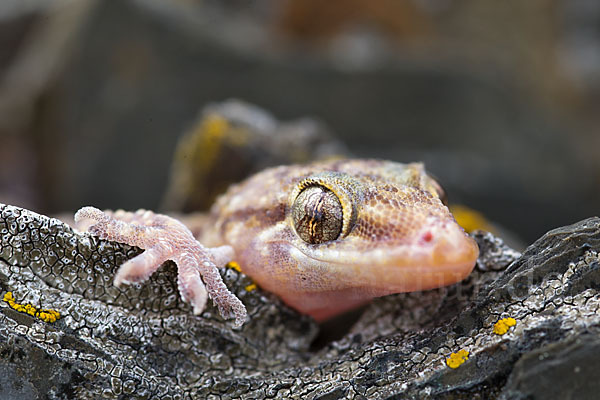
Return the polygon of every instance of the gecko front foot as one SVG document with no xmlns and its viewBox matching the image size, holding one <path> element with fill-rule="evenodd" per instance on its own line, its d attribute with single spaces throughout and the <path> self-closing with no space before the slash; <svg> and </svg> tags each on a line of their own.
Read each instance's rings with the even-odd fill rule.
<svg viewBox="0 0 600 400">
<path fill-rule="evenodd" d="M 133 213 L 120 210 L 113 213 L 105 212 L 93 207 L 82 207 L 74 216 L 75 222 L 81 226 L 86 219 L 94 222 L 86 230 L 97 237 L 143 248 L 144 252 L 123 264 L 119 269 L 114 279 L 114 284 L 118 286 L 123 283 L 143 282 L 167 260 L 175 261 L 178 269 L 178 288 L 183 299 L 192 305 L 194 314 L 200 314 L 204 309 L 209 295 L 224 318 L 235 318 L 235 326 L 240 326 L 246 321 L 247 313 L 242 302 L 227 289 L 216 267 L 231 261 L 233 250 L 230 246 L 207 248 L 197 241 L 188 228 L 176 219 L 164 215 L 142 210 Z"/>
</svg>

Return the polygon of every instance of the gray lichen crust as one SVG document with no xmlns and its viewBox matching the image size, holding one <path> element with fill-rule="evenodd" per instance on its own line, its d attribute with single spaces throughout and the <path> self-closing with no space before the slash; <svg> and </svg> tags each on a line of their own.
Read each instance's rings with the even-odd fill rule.
<svg viewBox="0 0 600 400">
<path fill-rule="evenodd" d="M 251 320 L 240 330 L 231 329 L 232 323 L 223 321 L 215 308 L 209 306 L 202 316 L 194 316 L 190 306 L 182 302 L 177 291 L 175 265 L 167 263 L 145 283 L 115 287 L 112 280 L 120 264 L 140 253 L 140 249 L 101 240 L 87 234 L 79 234 L 60 221 L 15 207 L 0 205 L 0 296 L 10 291 L 19 302 L 57 310 L 62 317 L 55 323 L 49 324 L 11 309 L 5 302 L 0 303 L 0 353 L 11 355 L 0 360 L 0 375 L 11 370 L 30 378 L 24 383 L 39 395 L 48 393 L 51 398 L 62 398 L 65 391 L 76 393 L 78 398 L 120 397 L 148 398 L 187 393 L 201 398 L 219 381 L 234 382 L 243 377 L 280 370 L 283 366 L 300 362 L 315 333 L 315 326 L 311 321 L 280 305 L 275 298 L 258 290 L 246 290 L 252 282 L 244 275 L 230 268 L 220 269 L 224 281 L 247 306 Z M 51 371 L 71 370 L 48 380 L 37 380 L 36 376 L 47 368 Z M 42 364 L 38 364 L 40 350 L 48 355 Z"/>
<path fill-rule="evenodd" d="M 240 329 L 235 329 L 210 306 L 201 316 L 193 316 L 191 308 L 177 297 L 175 267 L 167 263 L 145 283 L 117 288 L 111 284 L 118 265 L 140 253 L 138 249 L 80 234 L 59 221 L 15 207 L 0 205 L 0 296 L 11 292 L 16 301 L 58 311 L 62 317 L 55 323 L 44 322 L 34 316 L 19 312 L 5 302 L 0 302 L 0 397 L 21 398 L 190 398 L 223 398 L 382 399 L 396 396 L 400 398 L 524 398 L 538 392 L 558 397 L 572 390 L 583 398 L 593 392 L 599 374 L 596 360 L 600 339 L 600 219 L 594 218 L 549 232 L 511 263 L 517 255 L 492 237 L 479 236 L 484 259 L 486 265 L 460 284 L 426 292 L 387 296 L 370 304 L 348 334 L 313 353 L 308 347 L 315 334 L 314 324 L 282 305 L 277 299 L 259 290 L 246 290 L 251 280 L 232 269 L 220 269 L 226 285 L 246 304 L 250 320 Z M 517 322 L 504 334 L 493 333 L 496 322 L 509 316 Z M 456 368 L 449 368 L 448 357 L 462 350 L 468 352 L 468 359 Z M 554 377 L 552 389 L 540 387 L 541 376 Z M 534 378 L 530 371 L 540 372 Z"/>
</svg>

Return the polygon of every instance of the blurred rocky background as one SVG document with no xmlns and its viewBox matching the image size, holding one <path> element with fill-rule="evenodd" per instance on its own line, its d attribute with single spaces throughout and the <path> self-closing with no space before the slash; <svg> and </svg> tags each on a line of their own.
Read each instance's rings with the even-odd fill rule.
<svg viewBox="0 0 600 400">
<path fill-rule="evenodd" d="M 160 208 L 178 138 L 195 122 L 201 108 L 234 97 L 258 105 L 284 121 L 312 116 L 342 141 L 354 155 L 404 161 L 423 160 L 449 193 L 450 200 L 475 208 L 529 242 L 549 229 L 600 213 L 600 2 L 593 0 L 411 0 L 340 0 L 332 2 L 313 0 L 110 0 L 1 0 L 0 5 L 0 201 L 47 213 L 71 211 L 89 203 L 102 208 Z"/>
</svg>

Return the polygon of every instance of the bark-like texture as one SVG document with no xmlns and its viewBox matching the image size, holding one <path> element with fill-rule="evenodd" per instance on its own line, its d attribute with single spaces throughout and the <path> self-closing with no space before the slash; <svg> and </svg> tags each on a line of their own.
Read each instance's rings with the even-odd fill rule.
<svg viewBox="0 0 600 400">
<path fill-rule="evenodd" d="M 251 280 L 229 268 L 221 271 L 226 283 L 247 306 L 251 320 L 239 330 L 233 329 L 231 323 L 222 320 L 212 307 L 197 318 L 176 294 L 174 265 L 167 264 L 145 284 L 116 288 L 111 283 L 117 267 L 125 260 L 139 253 L 137 249 L 79 234 L 57 220 L 4 204 L 0 209 L 0 295 L 11 290 L 17 302 L 60 311 L 61 318 L 52 324 L 10 308 L 7 302 L 0 302 L 0 398 L 211 398 L 295 398 L 312 399 L 465 398 L 547 398 L 576 394 L 578 398 L 592 398 L 597 392 L 598 371 L 596 358 L 600 333 L 600 257 L 600 219 L 594 218 L 548 232 L 505 270 L 501 269 L 517 255 L 490 235 L 476 235 L 482 249 L 482 267 L 467 280 L 451 287 L 426 292 L 389 296 L 374 302 L 344 337 L 313 353 L 308 348 L 316 333 L 316 326 L 261 290 L 245 290 Z M 447 356 L 462 349 L 469 351 L 469 359 L 454 370 L 445 365 Z M 493 324 L 503 317 L 514 317 L 518 323 L 503 336 L 493 333 Z"/>
</svg>

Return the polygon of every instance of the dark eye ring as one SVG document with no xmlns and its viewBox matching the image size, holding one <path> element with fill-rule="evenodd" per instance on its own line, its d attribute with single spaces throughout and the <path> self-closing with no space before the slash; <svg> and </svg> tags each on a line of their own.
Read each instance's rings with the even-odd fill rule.
<svg viewBox="0 0 600 400">
<path fill-rule="evenodd" d="M 340 237 L 344 221 L 343 216 L 343 208 L 337 195 L 324 186 L 315 184 L 305 187 L 297 196 L 292 205 L 292 218 L 295 230 L 304 241 L 311 244 L 318 244 L 334 240 Z"/>
</svg>

